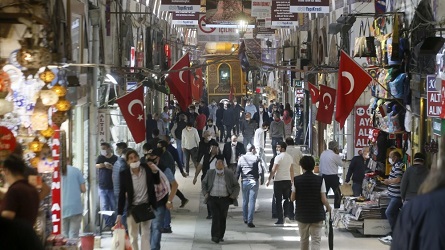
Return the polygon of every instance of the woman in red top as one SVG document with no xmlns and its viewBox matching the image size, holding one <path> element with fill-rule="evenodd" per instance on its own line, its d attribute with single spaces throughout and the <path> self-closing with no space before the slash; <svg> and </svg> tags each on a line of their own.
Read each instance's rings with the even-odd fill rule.
<svg viewBox="0 0 445 250">
<path fill-rule="evenodd" d="M 198 111 L 199 115 L 197 117 L 195 121 L 195 126 L 198 132 L 200 138 L 202 138 L 202 134 L 204 127 L 205 127 L 207 118 L 206 118 L 205 114 L 204 114 L 202 109 L 201 109 L 199 110 Z"/>
</svg>

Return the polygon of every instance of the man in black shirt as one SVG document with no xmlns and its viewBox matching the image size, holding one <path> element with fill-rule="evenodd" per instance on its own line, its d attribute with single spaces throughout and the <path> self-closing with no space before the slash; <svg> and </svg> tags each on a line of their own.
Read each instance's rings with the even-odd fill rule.
<svg viewBox="0 0 445 250">
<path fill-rule="evenodd" d="M 116 200 L 114 196 L 114 193 L 112 177 L 112 171 L 114 163 L 118 160 L 117 156 L 113 154 L 113 151 L 110 144 L 105 142 L 101 143 L 101 147 L 100 154 L 96 161 L 96 167 L 98 170 L 98 178 L 100 206 L 101 211 L 116 211 Z M 106 226 L 111 228 L 114 224 L 115 220 L 115 216 L 104 216 L 106 224 Z"/>
<path fill-rule="evenodd" d="M 351 179 L 351 175 L 352 177 L 353 185 L 352 183 L 353 196 L 356 197 L 360 196 L 362 193 L 362 185 L 367 167 L 369 159 L 369 147 L 364 147 L 362 150 L 362 155 L 358 155 L 353 157 L 349 166 L 345 181 L 347 184 Z"/>
</svg>

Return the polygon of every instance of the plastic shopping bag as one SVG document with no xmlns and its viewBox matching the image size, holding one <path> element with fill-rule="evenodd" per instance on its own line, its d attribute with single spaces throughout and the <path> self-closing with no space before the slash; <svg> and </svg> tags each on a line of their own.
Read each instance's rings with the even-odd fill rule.
<svg viewBox="0 0 445 250">
<path fill-rule="evenodd" d="M 125 227 L 121 224 L 119 223 L 114 227 L 112 243 L 111 248 L 113 250 L 127 250 L 125 249 L 126 245 L 126 234 Z"/>
</svg>

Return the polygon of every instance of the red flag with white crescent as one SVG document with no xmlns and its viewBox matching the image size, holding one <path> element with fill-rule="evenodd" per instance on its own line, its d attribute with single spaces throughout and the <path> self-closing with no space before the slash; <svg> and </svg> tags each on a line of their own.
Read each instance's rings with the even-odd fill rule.
<svg viewBox="0 0 445 250">
<path fill-rule="evenodd" d="M 312 104 L 314 104 L 318 101 L 319 95 L 319 89 L 314 85 L 309 82 L 308 81 L 308 85 L 311 98 Z"/>
<path fill-rule="evenodd" d="M 189 53 L 187 53 L 177 61 L 170 69 L 169 75 L 166 77 L 166 81 L 169 87 L 171 92 L 175 97 L 177 99 L 178 103 L 183 111 L 187 110 L 189 105 L 192 103 L 192 90 L 190 80 L 190 69 L 184 70 L 190 67 Z"/>
<path fill-rule="evenodd" d="M 133 91 L 117 99 L 116 101 L 118 104 L 122 114 L 133 137 L 135 142 L 139 143 L 145 140 L 146 127 L 145 124 L 144 98 L 144 86 L 140 86 Z"/>
<path fill-rule="evenodd" d="M 202 70 L 201 68 L 197 68 L 195 71 L 195 75 L 191 74 L 190 73 L 191 80 L 191 84 L 192 98 L 195 100 L 200 100 L 201 96 L 203 80 L 202 77 Z"/>
<path fill-rule="evenodd" d="M 334 110 L 334 107 L 336 95 L 336 90 L 332 88 L 322 85 L 320 85 L 320 94 L 318 99 L 319 103 L 316 119 L 317 120 L 324 123 L 329 124 L 331 124 Z"/>
<path fill-rule="evenodd" d="M 340 58 L 340 64 L 338 78 L 337 96 L 336 105 L 337 109 L 336 111 L 335 120 L 340 123 L 340 128 L 343 128 L 345 122 L 350 113 L 355 105 L 356 102 L 367 86 L 372 82 L 372 78 L 367 72 L 342 50 Z"/>
</svg>

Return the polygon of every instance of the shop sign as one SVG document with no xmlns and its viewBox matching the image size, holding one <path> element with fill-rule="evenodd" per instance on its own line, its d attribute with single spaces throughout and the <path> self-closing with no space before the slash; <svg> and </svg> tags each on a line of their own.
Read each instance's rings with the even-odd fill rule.
<svg viewBox="0 0 445 250">
<path fill-rule="evenodd" d="M 432 122 L 433 132 L 436 135 L 441 136 L 441 132 L 442 128 L 441 129 L 442 123 L 441 119 L 437 118 L 433 118 Z"/>
<path fill-rule="evenodd" d="M 173 13 L 172 24 L 181 26 L 198 25 L 199 15 L 200 14 L 196 12 L 194 13 L 183 13 L 177 12 L 179 13 Z"/>
<path fill-rule="evenodd" d="M 436 80 L 436 75 L 427 75 L 427 83 L 426 81 L 427 87 L 427 116 L 430 117 L 440 117 L 442 110 L 441 88 L 442 88 L 441 84 L 441 80 L 437 81 Z"/>
<path fill-rule="evenodd" d="M 200 12 L 200 0 L 161 0 L 161 2 L 160 11 L 177 12 Z"/>
<path fill-rule="evenodd" d="M 298 25 L 298 15 L 294 13 L 290 13 L 290 4 L 289 0 L 285 1 L 281 0 L 275 0 L 277 1 L 272 1 L 271 18 L 272 22 L 272 26 L 277 27 L 292 27 Z"/>
<path fill-rule="evenodd" d="M 221 42 L 226 41 L 231 42 L 240 40 L 239 39 L 239 35 L 236 31 L 236 28 L 221 28 L 209 27 L 206 22 L 206 17 L 205 15 L 201 15 L 198 22 L 198 40 L 200 43 L 213 42 Z"/>
<path fill-rule="evenodd" d="M 445 119 L 445 80 L 440 81 L 442 82 L 441 91 L 441 113 L 440 117 L 443 119 Z"/>
<path fill-rule="evenodd" d="M 296 97 L 299 98 L 304 98 L 304 89 L 300 88 L 297 88 L 296 91 Z"/>
<path fill-rule="evenodd" d="M 109 136 L 109 115 L 108 111 L 104 109 L 100 109 L 98 113 L 98 137 L 99 143 L 108 142 Z"/>
<path fill-rule="evenodd" d="M 295 13 L 329 13 L 330 9 L 329 4 L 330 0 L 290 0 L 290 12 Z"/>
<path fill-rule="evenodd" d="M 53 227 L 51 232 L 56 235 L 61 234 L 61 206 L 62 208 L 61 199 L 61 187 L 60 164 L 60 156 L 61 148 L 60 135 L 60 131 L 58 127 L 55 127 L 55 133 L 52 140 L 52 155 L 54 166 L 54 170 L 52 174 L 52 182 L 51 186 L 52 194 L 51 219 Z"/>
<path fill-rule="evenodd" d="M 8 128 L 4 126 L 0 126 L 0 151 L 7 150 L 5 151 L 13 152 L 15 148 L 16 144 L 16 140 L 12 132 Z"/>
<path fill-rule="evenodd" d="M 372 129 L 373 129 L 372 122 L 370 114 L 370 109 L 369 111 L 368 106 L 356 106 L 355 109 L 355 126 L 354 149 L 355 155 L 357 155 L 359 150 L 361 150 L 363 147 L 368 146 L 369 134 Z"/>
<path fill-rule="evenodd" d="M 271 12 L 272 0 L 252 0 L 251 12 L 251 16 L 253 17 L 262 18 L 270 17 L 271 16 Z"/>
</svg>

